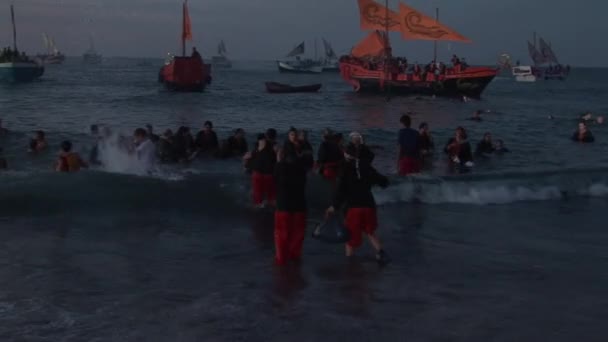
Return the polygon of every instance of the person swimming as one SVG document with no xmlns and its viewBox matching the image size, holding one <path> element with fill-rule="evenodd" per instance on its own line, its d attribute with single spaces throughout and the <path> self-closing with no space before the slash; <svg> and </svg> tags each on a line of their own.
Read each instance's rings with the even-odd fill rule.
<svg viewBox="0 0 608 342">
<path fill-rule="evenodd" d="M 35 137 L 30 140 L 29 148 L 29 152 L 34 153 L 40 152 L 45 150 L 48 146 L 45 135 L 45 132 L 41 130 L 37 130 L 36 133 Z"/>
<path fill-rule="evenodd" d="M 478 144 L 476 150 L 476 155 L 480 156 L 492 154 L 495 150 L 491 134 L 489 133 L 485 133 L 483 138 Z"/>
<path fill-rule="evenodd" d="M 156 162 L 156 147 L 152 141 L 148 137 L 147 131 L 142 128 L 137 128 L 134 132 L 134 140 L 135 154 L 138 160 L 148 169 L 152 167 Z"/>
<path fill-rule="evenodd" d="M 245 138 L 245 131 L 241 128 L 237 128 L 234 132 L 233 136 L 230 137 L 223 143 L 219 157 L 224 158 L 243 157 L 248 151 L 248 146 L 247 142 Z"/>
<path fill-rule="evenodd" d="M 219 148 L 219 143 L 218 138 L 216 133 L 213 129 L 213 125 L 211 121 L 206 121 L 204 124 L 203 130 L 199 131 L 196 136 L 195 143 L 199 156 L 211 156 L 218 152 Z"/>
<path fill-rule="evenodd" d="M 466 131 L 463 127 L 457 127 L 454 137 L 449 139 L 444 148 L 444 152 L 448 155 L 450 161 L 455 164 L 468 167 L 473 166 L 473 158 L 471 150 L 471 146 L 467 140 L 467 136 Z"/>
<path fill-rule="evenodd" d="M 468 119 L 472 121 L 481 122 L 482 120 L 482 116 L 481 118 L 482 111 L 480 110 L 476 110 L 473 114 L 473 116 Z"/>
<path fill-rule="evenodd" d="M 587 126 L 584 122 L 580 122 L 578 125 L 578 131 L 574 132 L 571 138 L 573 141 L 585 143 L 590 143 L 595 141 L 594 137 L 590 130 L 588 130 Z"/>
<path fill-rule="evenodd" d="M 159 159 L 162 163 L 174 163 L 178 162 L 178 158 L 176 157 L 174 143 L 173 138 L 174 140 L 174 135 L 172 129 L 167 129 L 160 138 L 157 144 L 157 151 Z"/>
<path fill-rule="evenodd" d="M 497 139 L 494 146 L 494 153 L 497 154 L 509 153 L 510 151 L 509 149 L 504 146 L 504 144 L 503 140 L 499 139 Z"/>
<path fill-rule="evenodd" d="M 78 172 L 82 168 L 88 168 L 88 164 L 84 162 L 78 153 L 72 151 L 72 143 L 67 140 L 61 143 L 61 149 L 55 168 L 57 172 Z"/>
</svg>

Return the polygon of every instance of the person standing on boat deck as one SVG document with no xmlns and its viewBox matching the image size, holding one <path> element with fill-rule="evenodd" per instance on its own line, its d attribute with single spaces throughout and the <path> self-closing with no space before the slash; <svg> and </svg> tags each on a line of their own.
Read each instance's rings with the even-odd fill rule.
<svg viewBox="0 0 608 342">
<path fill-rule="evenodd" d="M 288 158 L 285 154 L 285 149 L 279 149 L 276 158 L 277 162 L 274 173 L 274 177 L 277 192 L 274 228 L 275 250 L 275 263 L 278 265 L 284 265 L 289 261 L 297 262 L 301 259 L 302 247 L 305 235 L 306 227 L 306 213 L 307 209 L 306 200 L 306 183 L 307 171 L 306 160 L 302 158 Z"/>
<path fill-rule="evenodd" d="M 66 140 L 62 142 L 61 147 L 61 151 L 58 158 L 55 170 L 58 172 L 78 172 L 82 168 L 88 168 L 88 165 L 82 159 L 78 153 L 72 151 L 72 143 Z"/>
<path fill-rule="evenodd" d="M 264 134 L 259 134 L 257 140 L 257 145 L 253 152 L 249 153 L 244 156 L 244 161 L 247 169 L 251 170 L 252 197 L 254 206 L 258 208 L 264 208 L 264 198 L 270 206 L 275 204 L 276 192 L 275 184 L 273 175 L 276 163 L 276 153 L 273 147 Z"/>
<path fill-rule="evenodd" d="M 595 141 L 594 137 L 590 130 L 588 130 L 587 126 L 584 122 L 580 122 L 578 126 L 578 130 L 572 135 L 572 140 L 578 142 L 586 143 L 590 143 Z"/>
<path fill-rule="evenodd" d="M 401 116 L 400 121 L 404 127 L 399 131 L 398 138 L 398 148 L 399 152 L 398 159 L 398 171 L 399 175 L 403 176 L 411 174 L 419 173 L 421 168 L 420 151 L 420 137 L 419 132 L 411 128 L 411 117 L 405 114 Z"/>
<path fill-rule="evenodd" d="M 213 130 L 213 125 L 211 121 L 206 121 L 204 124 L 204 128 L 198 133 L 196 137 L 195 144 L 199 152 L 199 156 L 202 154 L 208 156 L 215 154 L 219 148 L 219 144 L 217 134 Z"/>
<path fill-rule="evenodd" d="M 386 264 L 389 260 L 376 233 L 378 224 L 375 200 L 371 190 L 373 185 L 378 185 L 385 189 L 388 185 L 388 179 L 379 173 L 368 163 L 361 160 L 360 150 L 353 144 L 347 148 L 347 156 L 342 175 L 340 176 L 337 189 L 332 205 L 326 211 L 326 216 L 329 216 L 340 210 L 343 205 L 347 208 L 345 224 L 350 234 L 350 240 L 346 243 L 345 250 L 346 257 L 351 257 L 356 249 L 362 245 L 362 234 L 365 233 L 376 252 L 376 258 L 379 264 Z"/>
<path fill-rule="evenodd" d="M 202 57 L 201 55 L 196 48 L 197 47 L 193 47 L 192 49 L 192 53 L 191 57 L 194 58 L 201 59 L 202 61 Z"/>
</svg>

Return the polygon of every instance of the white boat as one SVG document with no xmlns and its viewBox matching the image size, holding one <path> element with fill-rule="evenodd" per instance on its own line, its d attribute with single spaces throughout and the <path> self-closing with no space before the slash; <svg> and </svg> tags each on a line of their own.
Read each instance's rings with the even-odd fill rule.
<svg viewBox="0 0 608 342">
<path fill-rule="evenodd" d="M 512 73 L 515 78 L 516 82 L 536 82 L 537 78 L 533 71 L 533 68 L 530 66 L 517 66 L 512 68 Z"/>
<path fill-rule="evenodd" d="M 88 50 L 83 54 L 83 62 L 86 64 L 100 64 L 102 61 L 102 55 L 98 53 L 95 49 L 94 42 L 91 36 L 90 41 L 90 46 Z"/>
<path fill-rule="evenodd" d="M 37 58 L 44 64 L 61 64 L 65 61 L 65 56 L 57 48 L 53 38 L 49 38 L 49 37 L 45 32 L 43 35 L 43 39 L 46 51 L 46 53 L 37 55 Z"/>
<path fill-rule="evenodd" d="M 216 56 L 212 56 L 212 61 L 211 59 L 212 64 L 214 67 L 225 68 L 231 68 L 232 66 L 232 62 L 227 58 L 226 53 L 227 55 L 227 50 L 223 40 L 222 40 L 218 46 L 218 55 Z"/>
<path fill-rule="evenodd" d="M 323 72 L 339 72 L 339 60 L 330 43 L 323 39 L 323 43 L 325 52 L 325 58 L 321 61 L 323 68 Z"/>
<path fill-rule="evenodd" d="M 319 74 L 323 72 L 323 65 L 320 61 L 313 59 L 302 59 L 301 56 L 305 54 L 305 42 L 302 42 L 293 49 L 286 57 L 289 58 L 295 58 L 295 60 L 285 61 L 277 61 L 278 70 L 282 73 L 310 74 Z"/>
</svg>

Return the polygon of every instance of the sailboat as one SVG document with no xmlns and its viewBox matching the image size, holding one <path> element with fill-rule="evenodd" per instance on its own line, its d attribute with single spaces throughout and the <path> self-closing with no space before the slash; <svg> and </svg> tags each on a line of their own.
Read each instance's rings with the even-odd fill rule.
<svg viewBox="0 0 608 342">
<path fill-rule="evenodd" d="M 323 39 L 322 38 L 325 53 L 324 58 L 321 62 L 323 67 L 323 72 L 339 72 L 339 63 L 338 58 L 330 43 Z"/>
<path fill-rule="evenodd" d="M 286 55 L 287 58 L 295 58 L 295 60 L 283 61 L 277 61 L 277 65 L 280 72 L 284 73 L 307 74 L 319 74 L 323 72 L 323 65 L 319 61 L 311 59 L 302 59 L 301 56 L 305 54 L 306 49 L 305 46 L 305 41 L 299 44 Z"/>
<path fill-rule="evenodd" d="M 13 45 L 12 49 L 4 49 L 0 54 L 0 81 L 11 82 L 9 83 L 22 82 L 30 82 L 37 79 L 43 75 L 44 71 L 44 66 L 30 59 L 24 52 L 20 53 L 17 47 L 17 40 L 15 16 L 13 5 L 10 5 L 13 36 Z"/>
<path fill-rule="evenodd" d="M 102 55 L 97 52 L 95 48 L 94 42 L 92 37 L 90 37 L 90 46 L 88 50 L 83 54 L 83 62 L 86 64 L 100 64 L 102 61 Z"/>
<path fill-rule="evenodd" d="M 43 36 L 44 45 L 47 53 L 37 55 L 37 59 L 38 58 L 45 64 L 61 64 L 65 61 L 65 56 L 60 52 L 56 46 L 54 39 L 49 37 L 45 32 Z"/>
<path fill-rule="evenodd" d="M 372 31 L 351 50 L 351 54 L 340 57 L 340 70 L 342 78 L 357 92 L 382 93 L 399 95 L 420 94 L 426 95 L 479 97 L 498 72 L 497 68 L 469 66 L 454 55 L 452 66 L 436 63 L 436 59 L 424 69 L 417 65 L 411 66 L 402 58 L 393 58 L 389 32 L 401 32 L 402 39 L 416 40 L 445 41 L 470 42 L 471 41 L 438 21 L 438 10 L 435 18 L 430 17 L 402 3 L 399 4 L 399 13 L 389 9 L 387 0 L 384 6 L 372 0 L 358 0 L 359 5 L 361 30 Z"/>
<path fill-rule="evenodd" d="M 182 56 L 173 56 L 169 55 L 169 57 L 159 72 L 159 82 L 163 83 L 169 90 L 178 91 L 203 91 L 207 85 L 211 83 L 211 66 L 204 63 L 202 57 L 194 47 L 192 56 L 186 56 L 186 41 L 191 41 L 192 37 L 191 24 L 186 0 L 183 4 L 182 29 L 181 41 L 182 47 Z"/>
<path fill-rule="evenodd" d="M 518 82 L 534 82 L 538 77 L 543 78 L 546 80 L 562 80 L 566 78 L 570 70 L 569 66 L 564 67 L 559 62 L 556 55 L 552 49 L 550 43 L 548 43 L 541 37 L 537 40 L 536 32 L 534 32 L 532 42 L 527 41 L 529 55 L 535 66 L 517 66 L 513 68 L 513 74 Z"/>
<path fill-rule="evenodd" d="M 218 47 L 217 51 L 218 55 L 212 57 L 212 64 L 214 67 L 227 68 L 231 68 L 232 64 L 230 60 L 226 57 L 227 50 L 223 40 L 222 40 L 218 46 Z"/>
</svg>

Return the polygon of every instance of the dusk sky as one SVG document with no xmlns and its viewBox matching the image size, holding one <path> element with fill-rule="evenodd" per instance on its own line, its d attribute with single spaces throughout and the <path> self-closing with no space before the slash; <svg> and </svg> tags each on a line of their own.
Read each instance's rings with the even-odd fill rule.
<svg viewBox="0 0 608 342">
<path fill-rule="evenodd" d="M 573 1 L 557 0 L 410 0 L 407 4 L 432 16 L 435 7 L 440 7 L 440 21 L 472 40 L 473 44 L 441 43 L 439 51 L 445 61 L 453 53 L 463 56 L 472 64 L 494 64 L 501 53 L 505 53 L 528 64 L 526 39 L 531 39 L 533 30 L 550 42 L 561 62 L 581 66 L 608 66 L 608 49 L 603 42 L 608 31 L 608 22 L 604 19 L 607 6 L 598 0 Z M 193 27 L 194 43 L 207 56 L 213 53 L 220 39 L 225 40 L 230 58 L 239 59 L 275 60 L 282 57 L 299 42 L 306 39 L 308 52 L 313 53 L 314 39 L 324 37 L 331 42 L 338 53 L 346 52 L 366 35 L 359 28 L 357 0 L 190 0 L 190 14 Z M 42 51 L 42 33 L 46 32 L 53 37 L 61 50 L 69 56 L 80 55 L 88 48 L 89 35 L 93 35 L 98 51 L 106 56 L 151 57 L 163 58 L 168 52 L 178 52 L 181 26 L 181 0 L 14 0 L 18 29 L 18 46 L 31 54 Z M 394 53 L 423 63 L 432 59 L 432 42 L 401 41 L 399 34 L 392 34 Z M 3 2 L 0 12 L 1 23 L 0 41 L 3 46 L 11 45 L 10 14 L 8 2 Z M 397 10 L 399 2 L 391 0 L 391 8 Z"/>
</svg>

